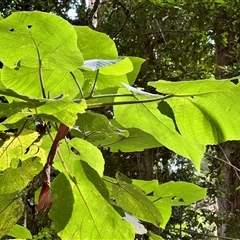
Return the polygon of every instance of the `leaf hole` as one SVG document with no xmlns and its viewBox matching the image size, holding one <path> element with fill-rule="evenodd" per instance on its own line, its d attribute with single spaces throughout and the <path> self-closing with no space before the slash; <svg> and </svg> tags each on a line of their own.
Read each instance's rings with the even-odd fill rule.
<svg viewBox="0 0 240 240">
<path fill-rule="evenodd" d="M 14 28 L 12 28 L 8 30 L 11 32 L 14 32 Z"/>
<path fill-rule="evenodd" d="M 174 200 L 178 197 L 176 196 L 174 196 L 170 199 Z"/>
<path fill-rule="evenodd" d="M 76 149 L 77 148 L 71 147 L 71 151 L 76 155 L 80 156 L 80 152 Z"/>
<path fill-rule="evenodd" d="M 237 79 L 233 79 L 229 81 L 231 82 L 235 85 L 238 85 L 239 84 L 239 80 L 236 78 Z"/>
<path fill-rule="evenodd" d="M 32 28 L 32 25 L 28 25 L 27 28 L 30 29 Z"/>
</svg>

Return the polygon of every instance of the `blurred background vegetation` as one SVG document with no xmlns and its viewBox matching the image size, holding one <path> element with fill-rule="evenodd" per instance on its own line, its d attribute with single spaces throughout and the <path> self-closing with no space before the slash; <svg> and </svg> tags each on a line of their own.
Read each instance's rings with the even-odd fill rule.
<svg viewBox="0 0 240 240">
<path fill-rule="evenodd" d="M 1 0 L 0 5 L 1 16 L 6 17 L 15 11 L 29 11 L 36 10 L 48 12 L 59 15 L 74 25 L 85 25 L 107 34 L 115 41 L 119 54 L 123 56 L 137 56 L 146 59 L 135 85 L 149 91 L 155 91 L 147 86 L 147 82 L 162 79 L 172 81 L 193 80 L 213 78 L 219 79 L 228 78 L 234 78 L 239 75 L 240 55 L 239 39 L 240 19 L 240 5 L 238 0 L 199 1 L 181 0 L 114 0 L 96 1 L 75 0 L 71 1 L 63 0 Z M 142 152 L 126 153 L 112 153 L 107 149 L 101 149 L 106 161 L 105 175 L 114 176 L 118 170 L 133 178 L 149 180 L 156 179 L 161 183 L 169 181 L 188 181 L 209 189 L 205 200 L 190 206 L 173 208 L 173 214 L 165 230 L 156 229 L 152 226 L 146 225 L 148 229 L 160 234 L 165 239 L 218 239 L 213 236 L 219 235 L 219 239 L 240 239 L 240 195 L 236 189 L 240 184 L 239 174 L 240 162 L 240 147 L 239 142 L 230 142 L 217 146 L 208 146 L 206 155 L 202 162 L 202 173 L 197 173 L 190 162 L 165 148 L 148 149 Z M 32 233 L 36 234 L 35 239 L 52 239 L 52 229 L 48 227 L 51 223 L 42 220 L 41 216 L 37 216 L 31 226 Z M 101 111 L 110 118 L 111 108 L 105 108 Z M 136 239 L 147 239 L 147 236 L 136 236 Z"/>
</svg>

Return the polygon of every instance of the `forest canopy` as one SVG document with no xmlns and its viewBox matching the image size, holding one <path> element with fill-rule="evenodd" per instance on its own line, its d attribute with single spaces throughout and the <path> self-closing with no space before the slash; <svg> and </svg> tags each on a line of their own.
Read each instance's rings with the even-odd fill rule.
<svg viewBox="0 0 240 240">
<path fill-rule="evenodd" d="M 0 238 L 53 239 L 216 239 L 236 239 L 240 238 L 239 193 L 239 146 L 240 132 L 238 128 L 240 96 L 238 59 L 239 53 L 239 4 L 228 1 L 136 1 L 113 0 L 109 1 L 96 1 L 92 3 L 69 1 L 2 1 L 0 6 L 3 17 L 0 22 L 0 59 L 2 66 L 0 73 L 0 119 L 1 156 L 0 165 Z M 133 218 L 142 223 L 134 223 L 128 218 Z M 71 8 L 76 15 L 68 15 Z"/>
</svg>

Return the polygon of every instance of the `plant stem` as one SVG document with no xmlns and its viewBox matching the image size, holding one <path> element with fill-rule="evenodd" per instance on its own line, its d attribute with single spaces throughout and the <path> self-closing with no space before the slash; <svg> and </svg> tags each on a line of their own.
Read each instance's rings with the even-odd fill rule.
<svg viewBox="0 0 240 240">
<path fill-rule="evenodd" d="M 114 97 L 126 97 L 133 96 L 133 94 L 104 94 L 102 95 L 96 95 L 91 97 L 91 99 L 105 98 Z"/>
<path fill-rule="evenodd" d="M 41 89 L 43 97 L 44 98 L 46 98 L 45 88 L 44 87 L 44 83 L 42 69 L 42 62 L 39 50 L 37 45 L 33 37 L 31 36 L 32 39 L 36 48 L 37 53 L 38 57 L 38 64 L 39 62 L 38 69 L 39 77 Z"/>
<path fill-rule="evenodd" d="M 135 104 L 144 103 L 155 102 L 164 100 L 170 98 L 174 96 L 173 94 L 169 94 L 169 95 L 162 96 L 157 98 L 146 99 L 142 99 L 138 100 L 116 102 L 104 103 L 89 104 L 87 105 L 87 109 L 97 108 L 106 106 L 121 105 Z"/>
<path fill-rule="evenodd" d="M 84 98 L 84 95 L 81 87 L 75 76 L 71 71 L 70 73 L 74 80 L 78 88 L 79 92 L 81 96 L 81 98 Z"/>
<path fill-rule="evenodd" d="M 88 97 L 85 98 L 86 100 L 92 98 L 94 91 L 94 90 L 96 86 L 97 81 L 99 72 L 99 69 L 97 69 L 95 79 L 90 93 Z"/>
</svg>

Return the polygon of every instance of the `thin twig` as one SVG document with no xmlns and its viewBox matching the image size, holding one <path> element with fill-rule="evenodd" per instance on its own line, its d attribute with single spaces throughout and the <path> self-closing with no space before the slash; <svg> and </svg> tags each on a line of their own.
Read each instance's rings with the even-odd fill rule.
<svg viewBox="0 0 240 240">
<path fill-rule="evenodd" d="M 157 20 L 156 18 L 155 20 L 157 24 L 163 39 L 164 43 L 166 43 L 166 40 L 162 30 L 158 21 Z"/>
<path fill-rule="evenodd" d="M 124 28 L 126 24 L 129 17 L 136 11 L 141 8 L 145 7 L 147 5 L 145 4 L 140 4 L 140 5 L 136 7 L 136 8 L 129 12 L 124 21 L 122 25 L 117 31 L 111 38 L 115 38 Z"/>
<path fill-rule="evenodd" d="M 220 144 L 219 147 L 221 150 L 223 154 L 229 165 L 233 166 L 235 166 L 231 164 L 231 162 L 228 157 L 224 150 L 221 146 Z M 238 179 L 240 180 L 240 177 L 238 173 L 239 169 L 238 170 L 235 168 L 233 168 Z"/>
<path fill-rule="evenodd" d="M 235 166 L 232 164 L 230 163 L 232 162 L 225 161 L 225 160 L 215 156 L 213 156 L 209 154 L 205 153 L 204 155 L 211 158 L 215 159 L 227 164 L 228 165 L 235 169 L 235 170 L 240 172 L 240 169 Z"/>
</svg>

